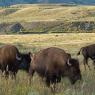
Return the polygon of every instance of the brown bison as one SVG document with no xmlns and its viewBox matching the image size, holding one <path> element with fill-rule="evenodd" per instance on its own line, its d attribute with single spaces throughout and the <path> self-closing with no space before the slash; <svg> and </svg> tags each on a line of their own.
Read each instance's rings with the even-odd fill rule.
<svg viewBox="0 0 95 95">
<path fill-rule="evenodd" d="M 26 65 L 30 64 L 31 60 L 30 52 L 29 54 L 24 54 L 20 53 L 18 49 L 13 45 L 6 45 L 1 47 L 0 48 L 0 68 L 2 72 L 5 72 L 5 75 L 8 76 L 10 71 L 15 78 L 16 76 L 16 74 L 21 64 L 26 64 L 24 65 L 28 64 Z M 27 65 L 25 69 L 28 69 L 30 67 L 28 66 Z"/>
<path fill-rule="evenodd" d="M 76 82 L 76 81 L 81 79 L 81 74 L 79 66 L 79 64 L 78 60 L 74 59 L 72 59 L 70 54 L 67 53 L 63 50 L 55 47 L 51 47 L 40 51 L 33 55 L 32 61 L 29 72 L 30 75 L 33 76 L 34 72 L 37 72 L 39 76 L 40 76 L 45 79 L 46 84 L 49 88 L 50 84 L 55 84 L 59 82 L 60 82 L 62 77 L 68 77 L 70 80 L 72 85 L 73 84 Z"/>
<path fill-rule="evenodd" d="M 89 45 L 81 48 L 79 52 L 78 51 L 77 55 L 81 55 L 80 54 L 81 51 L 84 58 L 83 63 L 84 63 L 85 71 L 86 69 L 86 64 L 90 70 L 90 66 L 88 64 L 88 60 L 89 58 L 93 60 L 93 65 L 95 66 L 95 44 L 91 44 L 93 45 Z M 95 67 L 94 67 L 94 68 L 95 68 Z"/>
</svg>

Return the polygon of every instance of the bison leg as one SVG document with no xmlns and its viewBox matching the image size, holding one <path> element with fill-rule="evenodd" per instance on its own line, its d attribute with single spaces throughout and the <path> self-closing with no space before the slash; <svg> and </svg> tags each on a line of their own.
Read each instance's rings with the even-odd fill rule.
<svg viewBox="0 0 95 95">
<path fill-rule="evenodd" d="M 5 71 L 5 78 L 7 79 L 9 76 L 9 72 L 7 71 Z"/>
<path fill-rule="evenodd" d="M 53 94 L 54 95 L 55 95 L 56 89 L 56 84 L 55 83 L 51 85 L 51 90 Z"/>
<path fill-rule="evenodd" d="M 12 73 L 13 77 L 13 79 L 17 80 L 16 79 L 16 75 L 18 71 L 18 67 L 14 67 L 12 71 L 13 75 Z"/>
<path fill-rule="evenodd" d="M 9 75 L 9 66 L 7 65 L 5 69 L 5 78 L 8 79 Z"/>
<path fill-rule="evenodd" d="M 84 67 L 86 71 L 86 64 L 88 67 L 90 71 L 90 66 L 88 64 L 88 58 L 84 58 Z"/>
<path fill-rule="evenodd" d="M 11 71 L 11 78 L 16 80 L 16 72 Z"/>
<path fill-rule="evenodd" d="M 11 66 L 13 65 L 11 63 L 9 66 L 9 72 L 12 79 L 16 79 L 16 71 L 17 71 L 15 66 Z"/>
<path fill-rule="evenodd" d="M 88 62 L 87 60 L 87 65 L 89 69 L 90 70 L 91 70 L 89 64 L 88 66 Z"/>
<path fill-rule="evenodd" d="M 83 62 L 85 70 L 86 70 L 86 66 L 85 63 L 86 65 L 85 60 L 84 58 Z"/>
<path fill-rule="evenodd" d="M 47 87 L 50 87 L 50 79 L 48 78 L 46 78 L 46 83 Z"/>
<path fill-rule="evenodd" d="M 95 60 L 93 60 L 94 70 L 95 68 Z"/>
<path fill-rule="evenodd" d="M 31 69 L 29 69 L 29 84 L 31 84 L 31 80 L 35 72 L 35 70 Z"/>
<path fill-rule="evenodd" d="M 7 65 L 3 65 L 1 68 L 2 73 L 2 77 L 5 77 L 7 79 L 9 74 L 8 69 L 8 65 L 6 66 Z"/>
<path fill-rule="evenodd" d="M 50 75 L 46 77 L 46 85 L 51 88 L 51 93 L 52 91 L 53 95 L 55 95 L 56 89 L 56 87 L 57 79 L 55 75 L 54 76 L 49 74 Z"/>
<path fill-rule="evenodd" d="M 1 69 L 1 77 L 5 77 L 5 70 Z"/>
</svg>

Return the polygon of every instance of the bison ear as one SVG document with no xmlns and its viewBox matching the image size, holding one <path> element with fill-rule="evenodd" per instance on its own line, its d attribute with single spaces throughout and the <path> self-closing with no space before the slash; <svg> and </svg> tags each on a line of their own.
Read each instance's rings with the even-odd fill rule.
<svg viewBox="0 0 95 95">
<path fill-rule="evenodd" d="M 72 66 L 71 62 L 70 64 L 70 59 L 67 60 L 67 65 L 70 66 Z"/>
</svg>

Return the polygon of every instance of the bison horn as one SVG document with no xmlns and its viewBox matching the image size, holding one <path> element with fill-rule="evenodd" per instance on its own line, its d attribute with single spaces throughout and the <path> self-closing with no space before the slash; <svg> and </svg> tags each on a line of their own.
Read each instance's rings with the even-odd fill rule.
<svg viewBox="0 0 95 95">
<path fill-rule="evenodd" d="M 21 59 L 21 57 L 18 57 L 17 53 L 16 55 L 16 59 L 20 61 Z"/>
<path fill-rule="evenodd" d="M 67 63 L 70 67 L 71 65 L 69 61 L 69 60 L 68 58 Z"/>
</svg>

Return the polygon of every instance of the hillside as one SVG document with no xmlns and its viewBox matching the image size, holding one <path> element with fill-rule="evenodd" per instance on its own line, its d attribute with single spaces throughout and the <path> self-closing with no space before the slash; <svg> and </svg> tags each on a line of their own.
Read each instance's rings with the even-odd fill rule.
<svg viewBox="0 0 95 95">
<path fill-rule="evenodd" d="M 67 6 L 59 4 L 60 5 L 38 5 L 34 4 L 36 5 L 28 5 L 30 6 L 26 5 L 24 7 L 24 4 L 21 8 L 21 5 L 18 5 L 12 6 L 9 8 L 1 9 L 0 12 L 1 16 L 0 21 L 5 21 L 10 22 L 21 21 L 19 22 L 23 21 L 25 22 L 38 21 L 45 20 L 46 22 L 46 20 L 50 21 L 59 20 L 63 21 L 61 20 L 68 21 L 94 21 L 95 17 L 95 6 Z"/>
<path fill-rule="evenodd" d="M 74 31 L 78 31 L 82 30 L 83 31 L 87 30 L 94 31 L 95 27 L 95 6 L 90 6 L 84 5 L 86 6 L 78 5 L 71 5 L 55 4 L 44 4 L 46 5 L 40 4 L 20 4 L 16 5 L 13 5 L 7 8 L 1 8 L 0 11 L 0 22 L 2 26 L 2 23 L 7 23 L 9 26 L 7 25 L 3 24 L 8 27 L 7 28 L 11 26 L 10 24 L 18 22 L 19 23 L 24 27 L 24 31 L 40 32 L 53 31 L 55 32 L 55 30 L 59 32 Z M 5 27 L 4 28 L 5 30 Z"/>
</svg>

